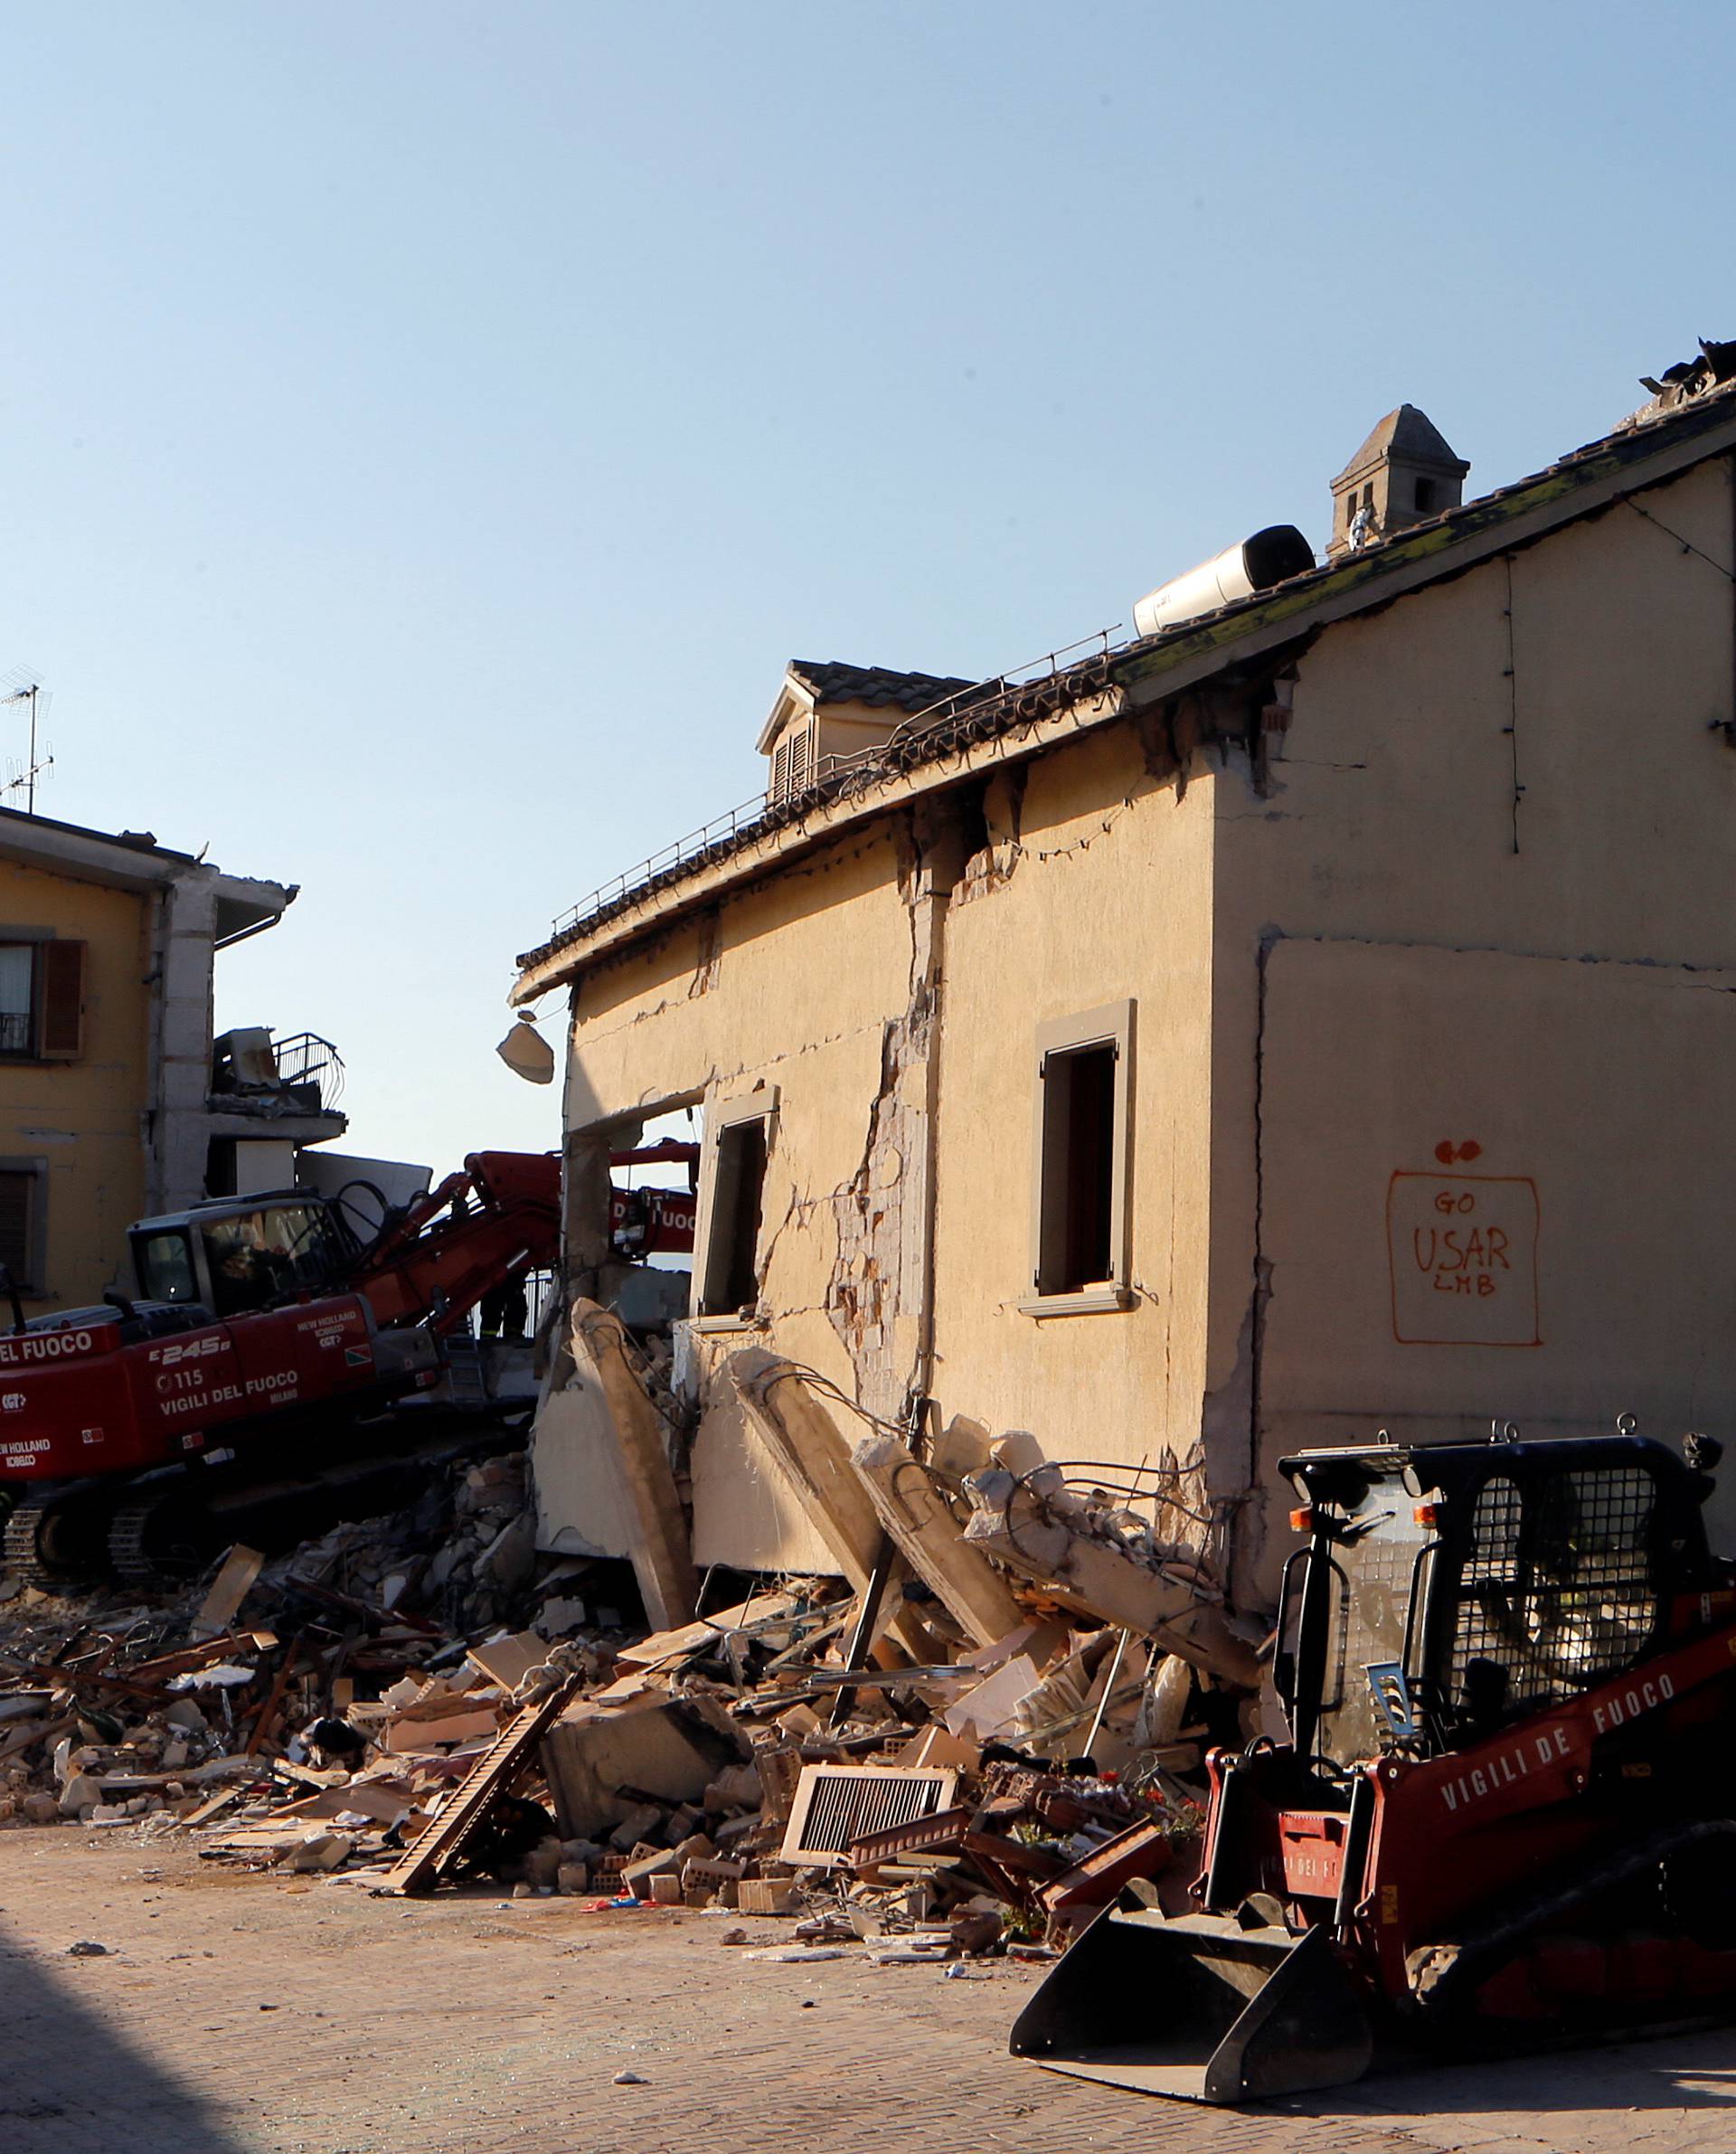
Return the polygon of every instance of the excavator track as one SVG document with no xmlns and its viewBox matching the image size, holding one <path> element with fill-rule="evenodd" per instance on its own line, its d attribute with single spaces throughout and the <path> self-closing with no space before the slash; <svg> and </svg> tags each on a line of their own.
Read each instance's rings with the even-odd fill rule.
<svg viewBox="0 0 1736 2154">
<path fill-rule="evenodd" d="M 429 1476 L 456 1460 L 518 1447 L 524 1441 L 521 1417 L 501 1413 L 485 1423 L 466 1413 L 427 1431 L 421 1442 L 399 1449 L 387 1441 L 362 1455 L 335 1456 L 303 1477 L 257 1479 L 240 1469 L 164 1469 L 120 1488 L 107 1480 L 62 1485 L 11 1511 L 4 1530 L 5 1563 L 27 1583 L 57 1593 L 108 1578 L 146 1593 L 180 1587 L 237 1541 L 278 1554 L 336 1525 L 395 1510 L 415 1500 Z"/>
<path fill-rule="evenodd" d="M 45 1491 L 40 1500 L 15 1503 L 5 1518 L 3 1542 L 5 1564 L 28 1585 L 48 1592 L 60 1593 L 102 1576 L 107 1565 L 101 1521 L 110 1497 L 107 1489 L 73 1488 Z"/>
<path fill-rule="evenodd" d="M 21 1580 L 24 1585 L 52 1592 L 63 1582 L 42 1561 L 39 1552 L 39 1535 L 47 1512 L 43 1506 L 18 1505 L 10 1511 L 5 1524 L 3 1545 L 5 1566 Z"/>
<path fill-rule="evenodd" d="M 193 1575 L 201 1567 L 202 1554 L 195 1520 L 186 1517 L 184 1500 L 178 1505 L 175 1497 L 185 1494 L 179 1489 L 165 1497 L 122 1503 L 112 1515 L 107 1535 L 108 1569 L 119 1583 L 148 1590 Z M 177 1519 L 182 1524 L 184 1536 L 178 1543 L 173 1538 Z"/>
</svg>

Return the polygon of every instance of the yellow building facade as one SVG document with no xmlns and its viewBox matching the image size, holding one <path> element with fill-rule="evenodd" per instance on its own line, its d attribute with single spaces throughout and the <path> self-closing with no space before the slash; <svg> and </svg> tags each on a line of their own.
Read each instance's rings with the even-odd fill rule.
<svg viewBox="0 0 1736 2154">
<path fill-rule="evenodd" d="M 279 1144 L 318 1140 L 342 1131 L 343 1117 L 317 1113 L 264 1124 L 245 1120 L 246 1100 L 213 1096 L 212 982 L 215 956 L 227 943 L 274 925 L 295 896 L 293 887 L 234 876 L 138 834 L 111 834 L 0 809 L 0 1254 L 27 1314 L 98 1303 L 108 1290 L 126 1288 L 126 1228 L 139 1217 L 182 1208 L 205 1196 L 216 1146 L 235 1145 L 234 1131 L 262 1131 Z"/>
</svg>

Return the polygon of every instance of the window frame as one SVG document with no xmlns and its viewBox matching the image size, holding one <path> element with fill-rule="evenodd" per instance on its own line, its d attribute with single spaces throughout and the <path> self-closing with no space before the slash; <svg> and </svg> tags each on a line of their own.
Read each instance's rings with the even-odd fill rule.
<svg viewBox="0 0 1736 2154">
<path fill-rule="evenodd" d="M 23 1046 L 10 1047 L 0 1037 L 0 1063 L 32 1063 L 38 1059 L 43 967 L 39 954 L 42 944 L 36 940 L 0 932 L 0 951 L 21 950 L 27 953 L 29 960 L 26 1005 L 23 1013 L 0 1009 L 0 1026 L 8 1019 L 23 1016 L 25 1035 Z"/>
<path fill-rule="evenodd" d="M 1033 1121 L 1028 1290 L 1016 1304 L 1020 1313 L 1034 1318 L 1112 1313 L 1132 1308 L 1129 1210 L 1135 1016 L 1136 1002 L 1129 997 L 1037 1027 L 1033 1072 Z M 1051 1059 L 1104 1046 L 1115 1050 L 1110 1144 L 1109 1266 L 1106 1280 L 1064 1288 L 1045 1286 L 1046 1195 L 1051 1180 L 1046 1068 Z"/>
<path fill-rule="evenodd" d="M 698 1334 L 737 1332 L 754 1328 L 753 1316 L 744 1317 L 740 1310 L 708 1311 L 705 1306 L 714 1262 L 714 1239 L 721 1223 L 717 1202 L 718 1170 L 725 1133 L 753 1122 L 762 1122 L 767 1174 L 775 1152 L 779 1101 L 778 1087 L 763 1083 L 749 1092 L 732 1094 L 705 1107 L 690 1299 L 689 1326 Z M 763 1288 L 758 1263 L 764 1228 L 763 1205 L 754 1247 L 756 1288 Z"/>
<path fill-rule="evenodd" d="M 84 1016 L 88 988 L 89 944 L 81 938 L 61 936 L 50 928 L 0 922 L 0 948 L 24 949 L 31 955 L 27 1044 L 21 1049 L 0 1048 L 0 1064 L 45 1064 L 84 1059 Z"/>
<path fill-rule="evenodd" d="M 0 1156 L 0 1173 L 19 1173 L 29 1181 L 25 1236 L 27 1273 L 14 1282 L 23 1299 L 42 1299 L 48 1295 L 47 1272 L 48 1207 L 48 1161 L 45 1157 L 28 1156 Z M 0 1315 L 0 1329 L 10 1320 Z"/>
</svg>

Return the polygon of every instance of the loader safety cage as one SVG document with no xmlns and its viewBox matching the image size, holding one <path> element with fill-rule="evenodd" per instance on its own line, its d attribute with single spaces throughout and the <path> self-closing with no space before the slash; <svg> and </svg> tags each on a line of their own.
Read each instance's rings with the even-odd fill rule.
<svg viewBox="0 0 1736 2154">
<path fill-rule="evenodd" d="M 1306 1502 L 1316 1545 L 1325 1542 L 1322 1562 L 1299 1548 L 1286 1566 L 1275 1676 L 1300 1756 L 1341 1770 L 1401 1743 L 1421 1755 L 1575 1696 L 1641 1659 L 1659 1638 L 1672 1593 L 1705 1592 L 1713 1581 L 1700 1507 L 1710 1483 L 1664 1445 L 1631 1437 L 1300 1453 L 1280 1464 Z"/>
</svg>

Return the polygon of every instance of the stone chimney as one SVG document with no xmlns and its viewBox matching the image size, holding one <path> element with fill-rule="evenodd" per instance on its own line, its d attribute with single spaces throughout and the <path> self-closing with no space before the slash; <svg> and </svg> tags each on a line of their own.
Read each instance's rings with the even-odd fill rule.
<svg viewBox="0 0 1736 2154">
<path fill-rule="evenodd" d="M 1470 465 L 1457 455 L 1426 415 L 1407 402 L 1382 418 L 1332 485 L 1334 513 L 1327 555 L 1333 558 L 1458 506 Z"/>
</svg>

